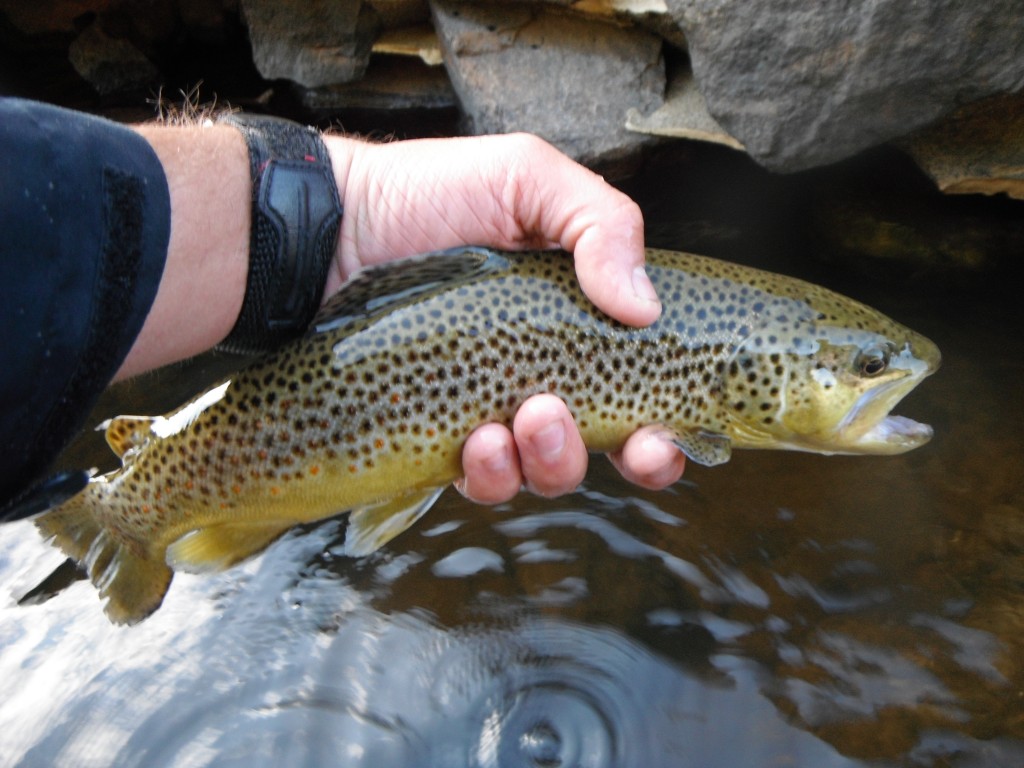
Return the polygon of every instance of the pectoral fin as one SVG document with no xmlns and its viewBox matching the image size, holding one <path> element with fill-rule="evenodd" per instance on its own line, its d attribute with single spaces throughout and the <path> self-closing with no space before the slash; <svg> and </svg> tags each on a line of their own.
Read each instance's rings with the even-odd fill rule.
<svg viewBox="0 0 1024 768">
<path fill-rule="evenodd" d="M 202 573 L 222 570 L 263 550 L 290 528 L 294 526 L 294 521 L 251 522 L 246 521 L 214 525 L 189 532 L 167 547 L 166 562 L 175 570 L 194 573 Z"/>
<path fill-rule="evenodd" d="M 731 440 L 726 436 L 698 430 L 687 432 L 674 435 L 673 442 L 690 460 L 705 466 L 713 466 L 728 462 L 731 457 Z"/>
<path fill-rule="evenodd" d="M 374 552 L 414 524 L 422 515 L 426 513 L 443 491 L 445 487 L 420 490 L 373 505 L 363 507 L 350 511 L 343 553 L 352 557 L 361 557 Z"/>
</svg>

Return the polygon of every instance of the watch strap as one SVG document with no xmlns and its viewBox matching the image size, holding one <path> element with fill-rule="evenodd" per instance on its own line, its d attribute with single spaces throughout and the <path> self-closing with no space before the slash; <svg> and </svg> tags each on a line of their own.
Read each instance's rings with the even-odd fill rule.
<svg viewBox="0 0 1024 768">
<path fill-rule="evenodd" d="M 329 267 L 335 251 L 343 209 L 326 147 L 318 130 L 278 117 L 237 113 L 220 120 L 239 129 L 248 145 L 252 186 L 252 217 L 250 235 L 250 254 L 246 293 L 237 323 L 218 349 L 251 354 L 268 351 L 304 332 L 320 306 Z"/>
</svg>

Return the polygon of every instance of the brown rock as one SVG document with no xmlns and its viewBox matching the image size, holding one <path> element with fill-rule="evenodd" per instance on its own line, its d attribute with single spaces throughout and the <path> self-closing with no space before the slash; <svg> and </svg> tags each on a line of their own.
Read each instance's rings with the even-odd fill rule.
<svg viewBox="0 0 1024 768">
<path fill-rule="evenodd" d="M 1013 198 L 1024 199 L 1024 96 L 1018 94 L 995 97 L 963 107 L 948 118 L 900 143 L 943 192 L 954 194 L 1006 194 Z"/>
<path fill-rule="evenodd" d="M 702 141 L 721 144 L 742 151 L 743 145 L 725 131 L 709 113 L 703 96 L 697 87 L 691 71 L 686 69 L 670 76 L 664 104 L 649 115 L 642 115 L 638 109 L 630 109 L 627 114 L 626 127 L 630 130 L 641 133 Z"/>
</svg>

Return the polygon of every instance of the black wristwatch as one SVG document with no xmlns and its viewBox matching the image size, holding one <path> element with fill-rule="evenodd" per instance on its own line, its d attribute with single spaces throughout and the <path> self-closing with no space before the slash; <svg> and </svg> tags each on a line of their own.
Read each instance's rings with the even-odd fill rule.
<svg viewBox="0 0 1024 768">
<path fill-rule="evenodd" d="M 250 235 L 250 256 L 246 292 L 239 318 L 228 337 L 217 347 L 223 350 L 250 354 L 268 351 L 303 333 L 319 308 L 330 264 L 335 251 L 343 209 L 326 147 L 318 130 L 276 117 L 237 113 L 219 120 L 240 129 L 248 145 L 252 183 L 252 219 Z"/>
</svg>

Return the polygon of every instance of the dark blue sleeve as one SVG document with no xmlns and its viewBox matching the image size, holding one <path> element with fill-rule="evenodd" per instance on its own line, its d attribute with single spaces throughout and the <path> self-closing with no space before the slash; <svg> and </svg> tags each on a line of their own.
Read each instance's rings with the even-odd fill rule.
<svg viewBox="0 0 1024 768">
<path fill-rule="evenodd" d="M 0 518 L 4 504 L 37 480 L 82 425 L 92 406 L 125 358 L 153 302 L 166 258 L 170 229 L 170 200 L 163 169 L 150 145 L 136 133 L 118 124 L 87 115 L 24 100 L 0 98 Z"/>
</svg>

